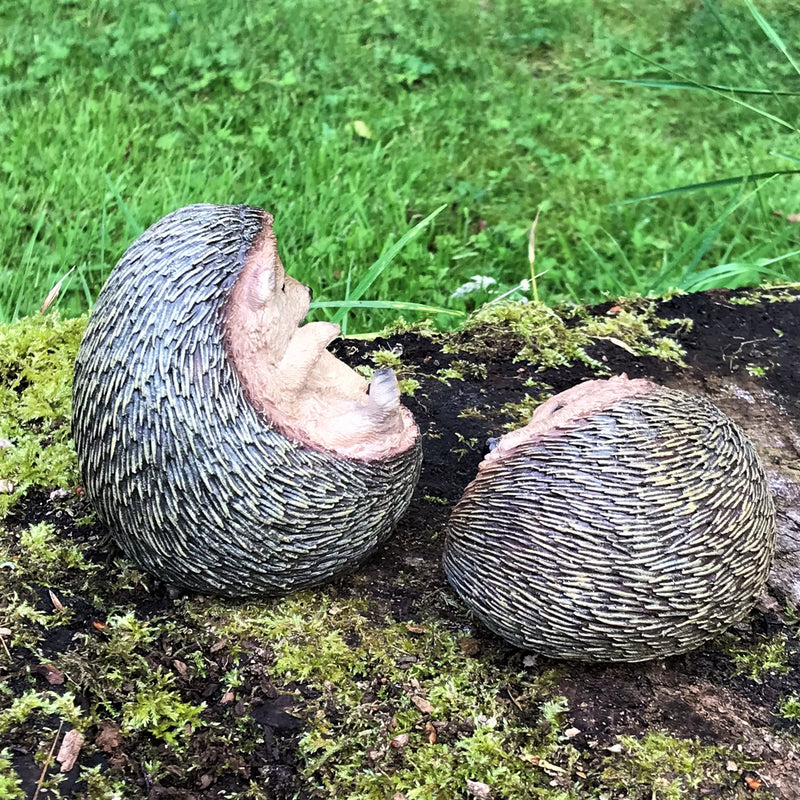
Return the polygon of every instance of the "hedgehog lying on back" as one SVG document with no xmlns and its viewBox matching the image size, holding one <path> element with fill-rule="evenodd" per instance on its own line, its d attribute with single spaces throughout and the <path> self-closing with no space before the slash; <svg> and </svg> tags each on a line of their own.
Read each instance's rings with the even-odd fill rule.
<svg viewBox="0 0 800 800">
<path fill-rule="evenodd" d="M 100 294 L 77 357 L 74 387 L 73 430 L 85 492 L 125 552 L 145 569 L 179 586 L 234 596 L 281 593 L 319 583 L 363 560 L 388 534 L 409 503 L 419 472 L 421 457 L 418 430 L 409 412 L 400 404 L 398 384 L 391 370 L 378 371 L 370 384 L 324 349 L 339 333 L 338 326 L 318 322 L 301 325 L 309 306 L 310 290 L 286 274 L 278 256 L 271 215 L 254 207 L 195 205 L 171 213 L 139 237 L 120 260 Z"/>
</svg>

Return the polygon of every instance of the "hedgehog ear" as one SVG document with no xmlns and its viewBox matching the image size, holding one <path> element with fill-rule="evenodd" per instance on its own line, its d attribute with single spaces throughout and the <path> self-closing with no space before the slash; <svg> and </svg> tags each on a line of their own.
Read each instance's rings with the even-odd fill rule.
<svg viewBox="0 0 800 800">
<path fill-rule="evenodd" d="M 278 277 L 273 263 L 267 264 L 260 264 L 252 278 L 249 295 L 249 299 L 254 308 L 261 308 L 268 303 L 275 293 L 277 289 L 277 283 Z"/>
</svg>

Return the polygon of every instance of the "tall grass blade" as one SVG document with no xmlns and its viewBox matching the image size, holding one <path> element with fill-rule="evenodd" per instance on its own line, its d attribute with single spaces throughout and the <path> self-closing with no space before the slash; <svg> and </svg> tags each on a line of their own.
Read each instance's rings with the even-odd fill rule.
<svg viewBox="0 0 800 800">
<path fill-rule="evenodd" d="M 751 0 L 745 0 L 745 4 L 753 17 L 759 26 L 772 43 L 784 56 L 798 74 L 800 76 L 800 67 L 789 52 L 786 46 L 781 38 L 759 11 Z"/>
<path fill-rule="evenodd" d="M 778 170 L 754 174 L 744 175 L 676 187 L 642 196 L 615 202 L 613 206 L 629 204 L 646 200 L 656 199 L 673 195 L 711 189 L 763 180 L 771 179 L 779 176 L 800 174 L 800 169 L 796 170 Z"/>
<path fill-rule="evenodd" d="M 362 300 L 353 302 L 354 301 L 327 301 L 311 302 L 310 309 L 338 308 L 348 310 L 364 308 L 414 311 L 423 313 L 442 314 L 460 317 L 467 317 L 466 312 L 459 310 L 401 301 L 366 301 Z"/>
<path fill-rule="evenodd" d="M 608 79 L 608 83 L 622 84 L 669 90 L 675 89 L 680 90 L 694 90 L 713 91 L 719 93 L 729 93 L 774 96 L 800 96 L 800 91 L 778 90 L 738 87 L 697 82 L 653 79 Z"/>
<path fill-rule="evenodd" d="M 742 100 L 734 93 L 715 89 L 710 85 L 705 85 L 685 75 L 665 67 L 654 60 L 627 48 L 623 47 L 622 49 L 658 70 L 677 77 L 683 82 L 688 83 L 699 88 L 704 88 L 711 93 L 718 95 L 737 105 L 741 106 L 794 132 L 798 132 L 797 126 L 775 115 Z"/>
<path fill-rule="evenodd" d="M 654 282 L 650 291 L 659 295 L 672 286 L 683 288 L 693 275 L 697 266 L 717 239 L 726 220 L 740 207 L 758 194 L 762 187 L 757 188 L 732 200 L 725 209 L 710 226 L 701 231 L 697 235 L 686 239 L 681 249 L 669 265 L 662 270 L 658 279 Z M 691 259 L 676 283 L 672 282 L 669 276 L 695 246 L 697 242 L 697 247 Z M 743 189 L 747 182 L 743 181 L 741 183 Z"/>
<path fill-rule="evenodd" d="M 402 236 L 399 240 L 374 262 L 360 282 L 356 286 L 352 293 L 347 299 L 348 305 L 344 306 L 334 315 L 332 322 L 339 324 L 357 300 L 358 301 L 407 243 L 414 238 L 436 218 L 448 205 L 443 204 L 428 216 Z"/>
<path fill-rule="evenodd" d="M 117 187 L 106 173 L 105 178 L 108 189 L 114 197 L 132 233 L 134 238 L 138 238 L 144 231 L 144 227 L 137 219 L 122 197 Z"/>
<path fill-rule="evenodd" d="M 27 246 L 22 259 L 21 271 L 23 276 L 27 276 L 30 271 L 33 260 L 33 254 L 36 244 L 38 238 L 46 218 L 46 213 L 42 210 L 38 214 L 34 228 L 29 238 Z M 17 291 L 16 302 L 10 316 L 11 321 L 18 319 L 24 298 L 24 290 L 29 282 L 26 278 L 15 283 Z"/>
<path fill-rule="evenodd" d="M 784 279 L 785 275 L 781 272 L 768 268 L 773 264 L 800 255 L 800 250 L 793 251 L 771 259 L 762 259 L 752 262 L 734 262 L 723 264 L 698 272 L 679 284 L 680 289 L 687 292 L 702 291 L 728 285 L 735 279 L 745 279 L 748 273 L 755 273 L 761 276 L 769 276 L 779 279 Z"/>
</svg>

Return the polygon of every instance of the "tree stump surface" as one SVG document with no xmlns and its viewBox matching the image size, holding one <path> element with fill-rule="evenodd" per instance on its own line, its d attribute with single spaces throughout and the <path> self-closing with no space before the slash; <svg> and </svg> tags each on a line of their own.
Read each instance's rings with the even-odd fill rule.
<svg viewBox="0 0 800 800">
<path fill-rule="evenodd" d="M 0 744 L 27 797 L 32 797 L 58 722 L 35 714 L 3 729 L 3 717 L 16 694 L 73 692 L 86 716 L 86 744 L 61 789 L 62 797 L 87 796 L 76 769 L 94 765 L 126 786 L 130 797 L 212 798 L 220 795 L 281 798 L 407 797 L 413 782 L 426 780 L 424 763 L 449 763 L 432 798 L 493 796 L 513 800 L 460 760 L 480 724 L 508 734 L 499 762 L 536 788 L 524 797 L 644 797 L 800 798 L 800 717 L 780 712 L 800 689 L 800 286 L 779 289 L 720 291 L 676 297 L 649 306 L 649 336 L 667 337 L 683 351 L 683 365 L 660 357 L 613 332 L 613 321 L 628 306 L 609 303 L 586 311 L 586 319 L 612 323 L 572 364 L 545 367 L 517 356 L 534 343 L 496 323 L 454 334 L 404 332 L 370 341 L 347 339 L 336 344 L 337 355 L 352 365 L 375 366 L 375 351 L 392 351 L 401 375 L 419 383 L 407 402 L 423 433 L 424 465 L 412 505 L 392 538 L 359 569 L 312 593 L 243 606 L 188 596 L 130 570 L 99 525 L 76 524 L 89 510 L 80 496 L 58 497 L 51 486 L 32 487 L 0 525 L 9 558 L 25 563 L 19 539 L 34 523 L 49 522 L 60 540 L 76 545 L 93 571 L 62 570 L 56 583 L 6 567 L 7 589 L 0 591 L 0 679 L 11 691 L 0 695 Z M 741 426 L 758 449 L 778 504 L 778 548 L 767 592 L 750 616 L 700 649 L 680 656 L 638 664 L 594 664 L 549 661 L 514 649 L 475 623 L 447 584 L 441 567 L 442 533 L 450 510 L 475 474 L 489 437 L 501 435 L 533 402 L 592 377 L 622 373 L 707 397 Z M 184 703 L 202 704 L 204 724 L 178 728 L 174 737 L 191 736 L 181 750 L 159 729 L 136 728 L 126 715 L 148 673 L 170 673 L 170 685 Z M 123 612 L 163 632 L 112 661 L 103 642 L 117 640 L 105 623 Z M 425 698 L 426 683 L 409 679 L 442 639 L 456 643 L 449 660 L 426 673 L 433 686 L 437 669 L 454 694 L 449 712 Z M 647 748 L 661 736 L 688 744 L 696 760 L 683 772 L 676 766 L 646 767 Z M 29 635 L 28 645 L 13 645 L 3 627 L 14 602 L 53 615 L 52 591 L 71 614 L 42 628 L 30 613 L 15 622 L 14 634 Z M 498 718 L 471 714 L 458 692 L 482 673 L 495 677 L 486 701 Z M 242 634 L 244 617 L 274 620 L 284 613 L 297 626 L 292 634 L 267 636 L 258 625 Z M 349 669 L 334 677 L 314 671 L 333 636 Z M 368 637 L 371 626 L 381 640 L 401 629 L 408 640 L 387 661 Z M 93 672 L 92 659 L 106 671 L 144 664 L 134 680 L 118 686 Z M 566 698 L 556 718 L 543 713 L 545 697 Z M 329 622 L 315 633 L 304 622 L 326 608 Z M 540 742 L 543 759 L 513 742 Z M 773 645 L 780 656 L 776 666 L 763 654 Z M 186 657 L 196 647 L 202 670 Z M 580 323 L 577 318 L 563 318 L 567 332 Z M 255 781 L 266 794 L 247 795 Z M 239 682 L 226 691 L 231 669 Z M 404 730 L 409 710 L 419 716 Z M 296 641 L 298 662 L 289 658 Z"/>
</svg>

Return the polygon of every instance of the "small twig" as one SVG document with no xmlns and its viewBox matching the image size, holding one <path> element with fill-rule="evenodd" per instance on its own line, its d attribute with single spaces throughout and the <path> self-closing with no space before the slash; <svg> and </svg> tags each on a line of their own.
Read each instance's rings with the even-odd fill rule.
<svg viewBox="0 0 800 800">
<path fill-rule="evenodd" d="M 51 764 L 53 756 L 63 725 L 63 720 L 59 723 L 59 727 L 45 762 L 43 766 L 41 774 L 36 786 L 36 790 L 33 796 L 32 800 L 37 800 L 41 790 L 48 770 Z"/>
<path fill-rule="evenodd" d="M 531 226 L 529 234 L 528 254 L 531 276 L 531 287 L 534 302 L 538 302 L 538 290 L 536 281 L 537 277 L 534 267 L 535 261 L 535 233 L 539 218 L 541 209 L 538 209 L 534 220 Z"/>
<path fill-rule="evenodd" d="M 45 299 L 39 311 L 42 315 L 58 297 L 64 281 L 73 273 L 76 267 L 72 267 L 52 288 Z"/>
<path fill-rule="evenodd" d="M 516 707 L 521 711 L 523 711 L 523 710 L 520 704 L 516 698 L 515 698 L 511 692 L 511 691 L 507 686 L 506 691 L 509 697 Z"/>
</svg>

